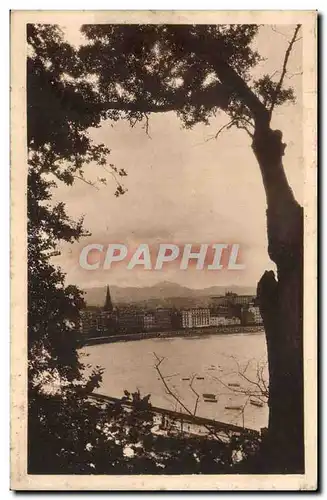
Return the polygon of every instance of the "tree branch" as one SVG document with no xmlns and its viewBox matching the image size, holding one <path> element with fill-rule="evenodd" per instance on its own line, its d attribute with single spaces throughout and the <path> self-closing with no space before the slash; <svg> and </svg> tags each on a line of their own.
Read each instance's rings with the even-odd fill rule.
<svg viewBox="0 0 327 500">
<path fill-rule="evenodd" d="M 233 91 L 237 93 L 239 97 L 251 112 L 256 125 L 269 126 L 269 115 L 268 111 L 264 105 L 246 83 L 241 76 L 223 60 L 216 57 L 216 52 L 213 53 L 209 51 L 207 55 L 211 60 L 212 65 L 222 83 L 224 84 Z"/>
<path fill-rule="evenodd" d="M 200 396 L 198 392 L 194 389 L 193 385 L 194 379 L 195 381 L 196 374 L 194 374 L 189 384 L 190 388 L 195 395 L 196 396 L 196 400 L 194 409 L 193 414 L 195 417 L 197 411 L 198 403 Z"/>
<path fill-rule="evenodd" d="M 172 396 L 177 403 L 191 416 L 195 416 L 195 413 L 194 413 L 186 407 L 182 401 L 176 395 L 170 388 L 165 379 L 159 367 L 164 360 L 166 358 L 162 357 L 160 359 L 154 351 L 153 353 L 157 361 L 156 365 L 155 363 L 155 368 L 163 384 L 166 389 L 168 394 Z M 212 435 L 219 441 L 221 441 L 221 439 L 214 431 L 210 426 L 204 425 L 204 426 L 210 433 Z M 195 410 L 195 412 L 197 408 L 197 404 Z"/>
<path fill-rule="evenodd" d="M 283 83 L 287 70 L 287 66 L 290 55 L 294 44 L 297 40 L 297 35 L 302 25 L 298 24 L 295 29 L 291 40 L 285 53 L 284 60 L 282 68 L 282 70 L 280 78 L 276 88 L 275 95 L 273 99 L 269 110 L 269 115 L 271 119 L 272 113 L 274 108 L 280 91 L 282 87 Z"/>
<path fill-rule="evenodd" d="M 93 182 L 89 181 L 82 177 L 77 175 L 73 175 L 73 178 L 83 181 L 83 182 L 97 190 L 99 190 L 99 189 Z"/>
<path fill-rule="evenodd" d="M 224 98 L 226 89 L 224 84 L 216 83 L 215 84 L 204 89 L 201 89 L 201 92 L 194 92 L 190 95 L 186 94 L 184 86 L 177 90 L 164 96 L 161 101 L 157 103 L 140 99 L 138 99 L 136 95 L 133 101 L 127 101 L 122 99 L 118 99 L 113 101 L 106 101 L 97 105 L 100 111 L 104 112 L 112 110 L 116 110 L 126 112 L 142 113 L 145 116 L 150 113 L 157 113 L 173 111 L 177 111 L 181 109 L 185 106 L 199 106 L 221 107 L 223 98 Z"/>
</svg>

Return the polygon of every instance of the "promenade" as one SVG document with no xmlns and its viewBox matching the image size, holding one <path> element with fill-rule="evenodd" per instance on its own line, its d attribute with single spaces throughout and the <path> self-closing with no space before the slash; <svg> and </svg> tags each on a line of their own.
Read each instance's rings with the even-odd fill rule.
<svg viewBox="0 0 327 500">
<path fill-rule="evenodd" d="M 92 345 L 109 343 L 141 340 L 155 338 L 174 338 L 176 337 L 193 338 L 203 337 L 207 335 L 234 334 L 259 333 L 263 331 L 263 326 L 261 325 L 246 326 L 238 325 L 227 325 L 229 326 L 210 327 L 187 329 L 168 331 L 155 331 L 121 334 L 106 336 L 94 337 L 81 340 L 81 345 Z"/>
</svg>

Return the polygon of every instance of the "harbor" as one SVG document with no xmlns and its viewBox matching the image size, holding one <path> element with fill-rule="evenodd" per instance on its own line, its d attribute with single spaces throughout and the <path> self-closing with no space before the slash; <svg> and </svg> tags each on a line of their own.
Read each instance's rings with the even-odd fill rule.
<svg viewBox="0 0 327 500">
<path fill-rule="evenodd" d="M 200 334 L 192 336 L 146 338 L 136 342 L 132 341 L 92 344 L 80 349 L 81 361 L 91 365 L 91 367 L 99 366 L 104 369 L 101 386 L 96 390 L 98 394 L 119 398 L 123 396 L 124 390 L 131 392 L 138 390 L 142 396 L 149 394 L 151 405 L 180 413 L 184 411 L 182 404 L 188 408 L 193 414 L 196 409 L 196 416 L 258 430 L 268 425 L 268 407 L 265 398 L 261 398 L 257 390 L 257 373 L 262 373 L 265 383 L 268 379 L 266 344 L 264 332 L 245 332 L 241 333 L 225 333 L 206 335 Z M 160 372 L 173 396 L 168 393 L 156 368 L 156 356 L 164 359 L 160 365 Z M 248 381 L 241 375 L 246 368 L 245 375 Z"/>
</svg>

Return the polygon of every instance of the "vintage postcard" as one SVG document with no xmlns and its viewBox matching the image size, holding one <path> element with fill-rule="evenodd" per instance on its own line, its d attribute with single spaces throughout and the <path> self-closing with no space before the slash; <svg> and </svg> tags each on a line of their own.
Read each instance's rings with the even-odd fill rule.
<svg viewBox="0 0 327 500">
<path fill-rule="evenodd" d="M 317 12 L 311 11 L 12 11 L 11 16 L 11 176 L 12 216 L 11 487 L 15 490 L 313 490 L 317 488 L 317 338 L 316 308 Z"/>
</svg>

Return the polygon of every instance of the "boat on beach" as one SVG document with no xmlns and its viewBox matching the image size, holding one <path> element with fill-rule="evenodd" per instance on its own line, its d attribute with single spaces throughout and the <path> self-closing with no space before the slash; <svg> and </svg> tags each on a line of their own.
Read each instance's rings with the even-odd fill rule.
<svg viewBox="0 0 327 500">
<path fill-rule="evenodd" d="M 256 399 L 250 399 L 250 404 L 257 407 L 263 407 L 264 405 L 265 404 L 261 401 Z"/>
<path fill-rule="evenodd" d="M 217 402 L 217 399 L 215 394 L 211 393 L 203 393 L 203 396 L 204 402 Z"/>
<path fill-rule="evenodd" d="M 216 395 L 212 393 L 203 393 L 203 397 L 206 398 L 210 398 L 208 399 L 212 398 L 216 398 Z"/>
</svg>

